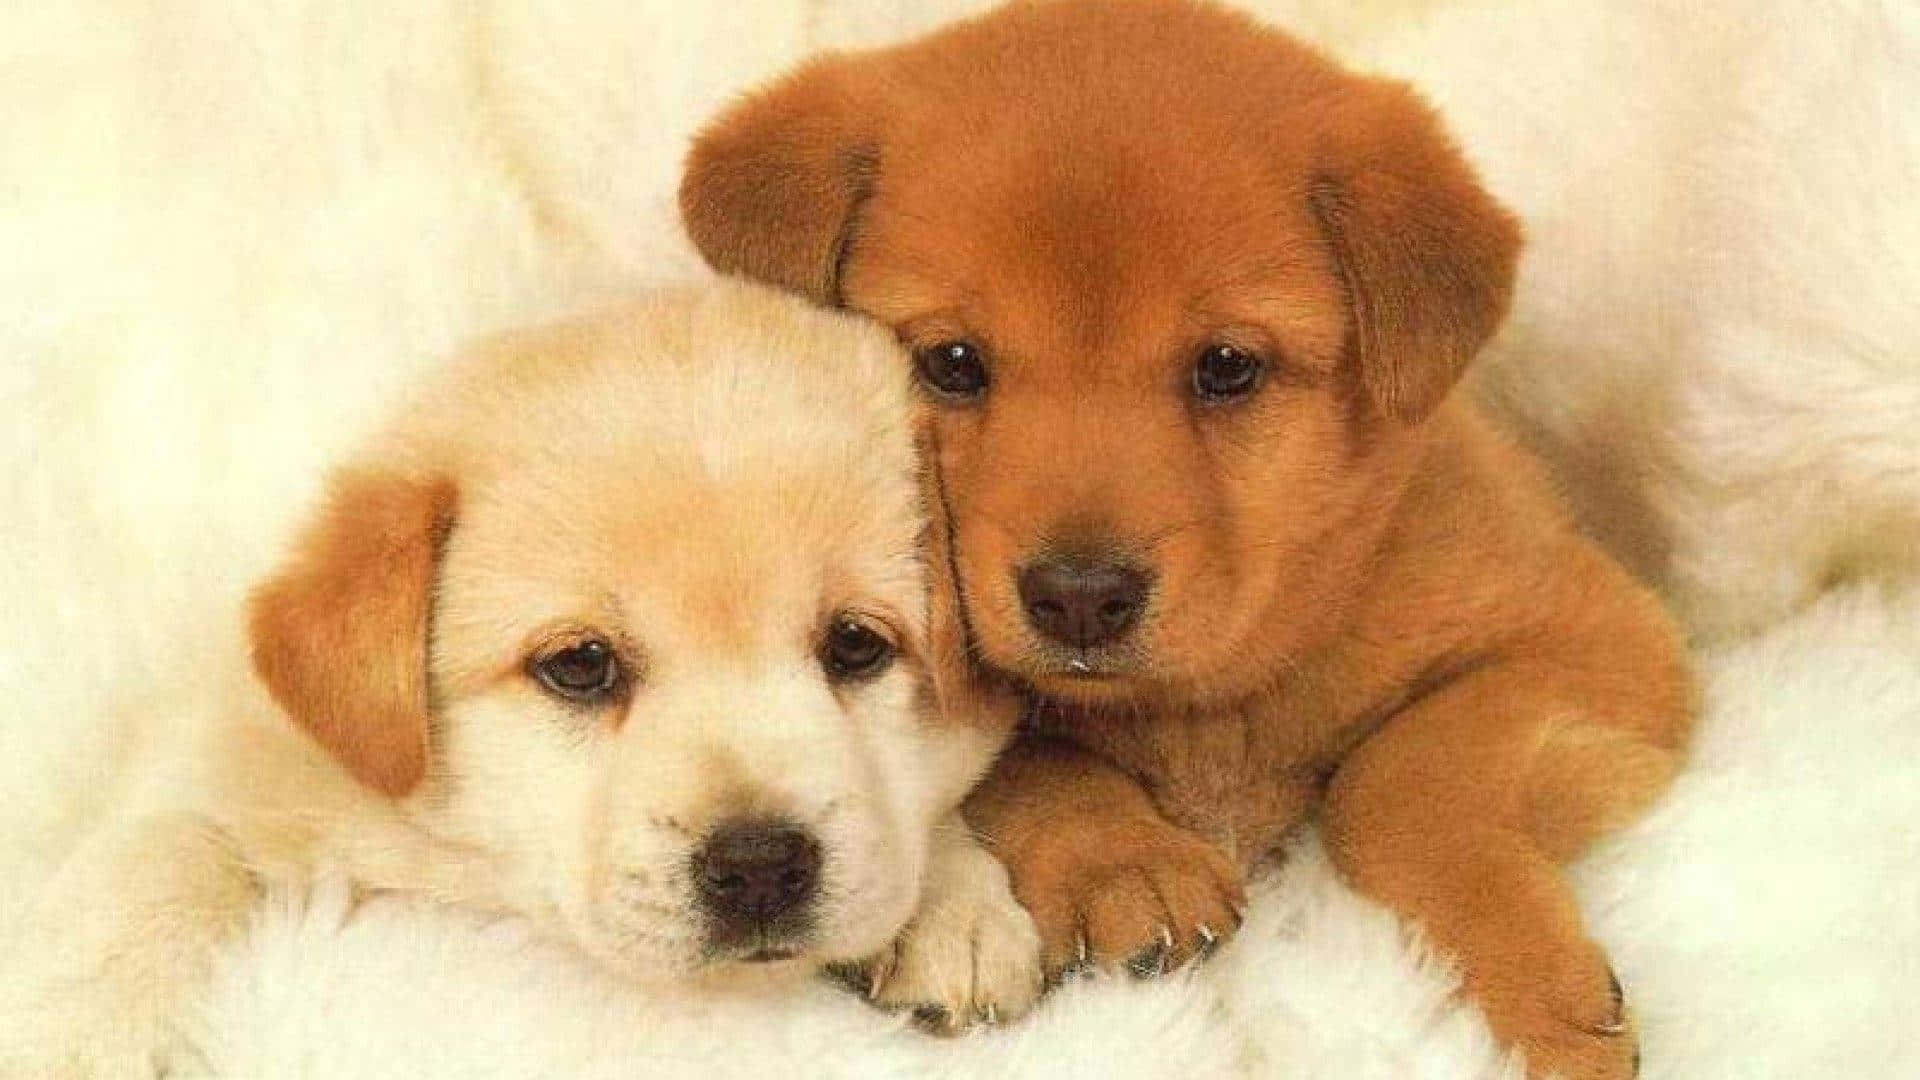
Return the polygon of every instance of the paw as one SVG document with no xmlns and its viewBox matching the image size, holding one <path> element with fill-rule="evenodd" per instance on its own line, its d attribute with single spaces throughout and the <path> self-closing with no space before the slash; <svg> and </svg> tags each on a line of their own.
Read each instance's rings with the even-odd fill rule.
<svg viewBox="0 0 1920 1080">
<path fill-rule="evenodd" d="M 1027 847 L 1012 867 L 1015 893 L 1032 913 L 1040 934 L 1042 965 L 1050 983 L 1089 967 L 1147 977 L 1163 975 L 1209 953 L 1239 928 L 1245 903 L 1241 872 L 1225 853 L 1197 836 L 1160 821 L 1108 823 L 1082 829 L 1064 828 Z"/>
<path fill-rule="evenodd" d="M 1579 963 L 1561 965 L 1557 977 L 1534 985 L 1523 999 L 1489 989 L 1479 992 L 1491 1028 L 1524 1055 L 1529 1077 L 1558 1077 L 1562 1080 L 1630 1080 L 1640 1072 L 1640 1052 L 1632 1016 L 1623 987 L 1595 949 L 1591 956 L 1579 956 Z"/>
<path fill-rule="evenodd" d="M 973 1025 L 1011 1022 L 1026 1014 L 1040 994 L 1039 939 L 1031 918 L 1012 896 L 1005 870 L 995 858 L 968 840 L 964 849 L 950 853 L 931 867 L 921 908 L 889 948 L 840 973 L 874 1003 L 891 1011 L 909 1011 L 920 1026 L 938 1034 L 959 1034 Z"/>
</svg>

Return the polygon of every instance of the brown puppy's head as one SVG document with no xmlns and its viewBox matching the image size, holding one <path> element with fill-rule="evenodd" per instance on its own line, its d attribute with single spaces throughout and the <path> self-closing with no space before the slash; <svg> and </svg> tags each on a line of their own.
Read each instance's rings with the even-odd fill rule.
<svg viewBox="0 0 1920 1080">
<path fill-rule="evenodd" d="M 1221 9 L 1172 0 L 1095 3 L 1019 4 L 896 49 L 824 59 L 740 104 L 706 131 L 691 152 L 681 202 L 693 238 L 711 262 L 880 317 L 912 348 L 926 402 L 923 428 L 954 543 L 952 563 L 982 655 L 1046 691 L 1096 699 L 1158 691 L 1229 693 L 1259 685 L 1331 623 L 1382 529 L 1422 426 L 1504 314 L 1520 237 L 1512 218 L 1481 188 L 1428 109 L 1403 85 L 1350 75 L 1283 35 Z"/>
</svg>

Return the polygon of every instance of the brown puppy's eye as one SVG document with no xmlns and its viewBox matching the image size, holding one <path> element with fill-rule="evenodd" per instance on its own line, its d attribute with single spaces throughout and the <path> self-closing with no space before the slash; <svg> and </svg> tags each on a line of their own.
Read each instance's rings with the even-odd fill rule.
<svg viewBox="0 0 1920 1080">
<path fill-rule="evenodd" d="M 838 681 L 862 680 L 874 677 L 887 668 L 895 655 L 895 648 L 887 638 L 861 620 L 851 615 L 842 614 L 836 617 L 828 629 L 822 649 L 822 663 L 830 679 Z"/>
<path fill-rule="evenodd" d="M 977 347 L 964 341 L 947 341 L 915 351 L 916 370 L 922 381 L 932 389 L 945 397 L 964 400 L 978 397 L 986 388 L 988 380 L 984 362 Z"/>
<path fill-rule="evenodd" d="M 1196 393 L 1205 401 L 1218 402 L 1242 397 L 1252 392 L 1259 384 L 1262 366 L 1259 356 L 1234 346 L 1220 344 L 1207 347 L 1200 355 L 1194 369 L 1193 382 Z"/>
<path fill-rule="evenodd" d="M 621 669 L 610 645 L 600 639 L 588 639 L 536 659 L 531 666 L 533 675 L 547 690 L 569 702 L 596 703 L 609 697 L 619 684 Z"/>
</svg>

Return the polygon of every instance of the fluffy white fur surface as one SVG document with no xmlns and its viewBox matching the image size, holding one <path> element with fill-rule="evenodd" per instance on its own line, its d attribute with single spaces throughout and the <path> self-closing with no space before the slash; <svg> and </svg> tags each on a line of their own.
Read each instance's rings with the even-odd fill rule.
<svg viewBox="0 0 1920 1080">
<path fill-rule="evenodd" d="M 1637 1005 L 1650 1078 L 1920 1076 L 1920 1044 L 1909 1018 L 1920 980 L 1920 591 L 1920 457 L 1920 9 L 1895 0 L 1776 5 L 1762 21 L 1742 1 L 1495 4 L 1466 0 L 1262 0 L 1256 9 L 1428 89 L 1533 238 L 1512 326 L 1482 368 L 1479 387 L 1555 462 L 1586 522 L 1674 597 L 1702 637 L 1708 711 L 1695 761 L 1657 813 L 1579 867 L 1582 896 Z M 670 199 L 685 137 L 730 94 L 821 47 L 884 41 L 986 5 L 977 0 L 763 2 L 220 0 L 37 0 L 0 6 L 0 98 L 0 117 L 0 744 L 0 881 L 0 920 L 116 795 L 128 761 L 168 732 L 168 703 L 195 692 L 195 665 L 314 494 L 320 474 L 413 374 L 471 334 L 582 306 L 635 283 L 698 274 Z M 1509 1067 L 1395 919 L 1344 891 L 1309 838 L 1257 893 L 1244 935 L 1202 972 L 1153 985 L 1093 981 L 1059 993 L 1030 1024 L 954 1042 L 927 1039 L 824 984 L 706 999 L 640 994 L 518 928 L 381 898 L 353 908 L 342 891 L 276 899 L 224 964 L 203 1024 L 209 1071 L 227 1077 L 615 1076 L 1494 1077 Z"/>
</svg>

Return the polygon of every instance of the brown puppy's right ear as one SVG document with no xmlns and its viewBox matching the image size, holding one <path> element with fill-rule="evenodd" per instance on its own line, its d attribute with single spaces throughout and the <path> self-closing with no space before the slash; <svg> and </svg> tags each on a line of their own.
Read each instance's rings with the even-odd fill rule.
<svg viewBox="0 0 1920 1080">
<path fill-rule="evenodd" d="M 320 518 L 307 529 L 289 563 L 253 593 L 249 610 L 254 668 L 280 706 L 361 782 L 387 796 L 398 797 L 413 789 L 426 773 L 428 732 L 427 631 L 440 548 L 451 525 L 457 495 L 452 482 L 373 468 L 336 473 Z"/>
<path fill-rule="evenodd" d="M 1511 299 L 1521 236 L 1518 220 L 1485 189 L 1430 107 L 1403 84 L 1370 79 L 1320 108 L 1321 159 L 1308 198 L 1323 228 L 1349 296 L 1351 341 L 1363 385 L 1380 412 L 1402 423 L 1415 423 L 1435 409 L 1503 319 Z"/>
<path fill-rule="evenodd" d="M 688 156 L 678 196 L 683 220 L 696 247 L 713 268 L 785 287 L 823 303 L 840 306 L 841 271 L 854 235 L 858 208 L 871 192 L 879 164 L 878 122 L 855 97 L 853 61 L 830 57 L 814 62 L 729 108 L 697 136 Z"/>
</svg>

